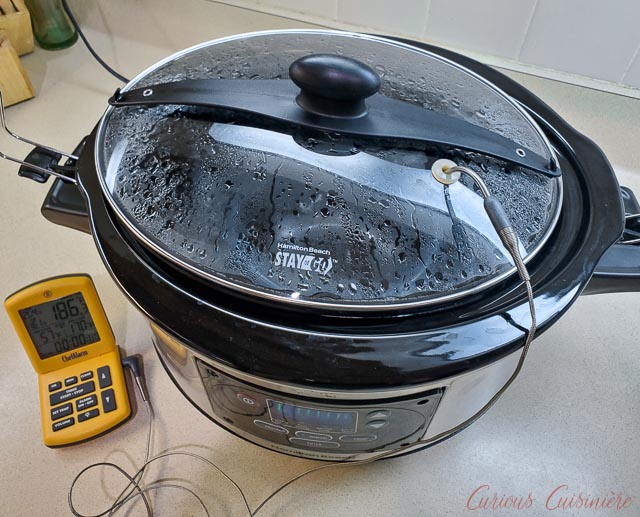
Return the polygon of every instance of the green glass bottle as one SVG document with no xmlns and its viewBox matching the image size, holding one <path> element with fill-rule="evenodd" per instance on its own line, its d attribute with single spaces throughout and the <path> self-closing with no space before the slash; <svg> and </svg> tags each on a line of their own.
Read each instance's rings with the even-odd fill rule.
<svg viewBox="0 0 640 517">
<path fill-rule="evenodd" d="M 60 0 L 25 0 L 26 4 L 31 16 L 33 31 L 36 40 L 41 47 L 48 50 L 56 50 L 66 48 L 74 44 L 78 40 L 78 35 L 68 19 L 64 11 Z"/>
</svg>

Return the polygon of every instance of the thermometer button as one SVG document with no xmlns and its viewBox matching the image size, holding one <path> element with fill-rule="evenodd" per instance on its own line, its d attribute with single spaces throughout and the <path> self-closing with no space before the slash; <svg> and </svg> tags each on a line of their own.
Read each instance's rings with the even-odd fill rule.
<svg viewBox="0 0 640 517">
<path fill-rule="evenodd" d="M 51 392 L 55 391 L 61 388 L 62 387 L 62 383 L 59 381 L 55 381 L 57 382 L 50 383 L 48 386 L 48 391 Z"/>
<path fill-rule="evenodd" d="M 112 385 L 110 370 L 109 366 L 104 366 L 97 369 L 98 380 L 100 388 L 104 388 L 108 387 Z"/>
<path fill-rule="evenodd" d="M 116 404 L 114 394 L 114 389 L 109 389 L 101 392 L 102 405 L 104 412 L 107 413 L 116 410 Z"/>
</svg>

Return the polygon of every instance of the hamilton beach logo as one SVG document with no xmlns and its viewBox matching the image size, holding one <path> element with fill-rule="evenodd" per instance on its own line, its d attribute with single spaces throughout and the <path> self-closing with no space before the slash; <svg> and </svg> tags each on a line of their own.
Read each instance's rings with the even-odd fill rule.
<svg viewBox="0 0 640 517">
<path fill-rule="evenodd" d="M 333 262 L 330 251 L 325 249 L 318 249 L 308 246 L 301 246 L 279 242 L 277 246 L 279 251 L 275 254 L 274 261 L 274 266 L 280 266 L 303 271 L 312 271 L 323 275 L 328 273 L 333 267 Z"/>
</svg>

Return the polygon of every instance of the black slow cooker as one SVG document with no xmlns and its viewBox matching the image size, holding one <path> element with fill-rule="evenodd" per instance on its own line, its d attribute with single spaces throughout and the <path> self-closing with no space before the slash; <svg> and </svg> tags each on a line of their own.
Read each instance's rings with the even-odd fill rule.
<svg viewBox="0 0 640 517">
<path fill-rule="evenodd" d="M 114 94 L 102 120 L 65 164 L 53 150 L 36 147 L 19 173 L 44 182 L 50 171 L 59 176 L 44 202 L 43 215 L 54 222 L 91 232 L 105 264 L 119 287 L 151 323 L 159 356 L 171 378 L 191 402 L 216 423 L 253 443 L 292 455 L 327 460 L 359 460 L 387 451 L 408 451 L 410 443 L 445 433 L 478 412 L 501 388 L 513 372 L 531 323 L 526 295 L 512 258 L 490 223 L 478 185 L 466 177 L 446 186 L 434 179 L 430 169 L 442 158 L 473 171 L 502 205 L 511 222 L 531 278 L 539 331 L 544 331 L 562 315 L 581 293 L 632 290 L 639 288 L 640 254 L 623 232 L 633 233 L 637 208 L 633 194 L 620 189 L 604 154 L 531 93 L 496 71 L 463 56 L 422 43 L 335 31 L 296 30 L 253 33 L 217 40 L 180 52 L 148 69 Z"/>
</svg>

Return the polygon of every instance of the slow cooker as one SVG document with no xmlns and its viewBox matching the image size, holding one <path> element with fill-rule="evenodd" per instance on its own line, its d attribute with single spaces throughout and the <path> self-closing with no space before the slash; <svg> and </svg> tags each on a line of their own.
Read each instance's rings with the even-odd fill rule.
<svg viewBox="0 0 640 517">
<path fill-rule="evenodd" d="M 427 44 L 370 35 L 323 30 L 294 30 L 252 33 L 215 40 L 178 53 L 149 68 L 113 95 L 95 130 L 69 155 L 38 145 L 20 166 L 20 174 L 42 182 L 57 176 L 41 210 L 50 221 L 91 233 L 104 263 L 118 286 L 150 322 L 158 355 L 168 374 L 189 401 L 218 425 L 255 444 L 298 457 L 342 461 L 402 454 L 422 447 L 425 438 L 450 435 L 498 394 L 515 370 L 532 322 L 526 296 L 513 258 L 497 234 L 483 204 L 483 190 L 467 176 L 443 185 L 431 175 L 435 163 L 444 159 L 473 172 L 500 203 L 514 228 L 518 251 L 527 266 L 539 332 L 547 330 L 582 293 L 638 290 L 640 255 L 637 246 L 638 205 L 632 193 L 620 188 L 603 152 L 535 96 L 500 73 L 466 57 Z"/>
</svg>

